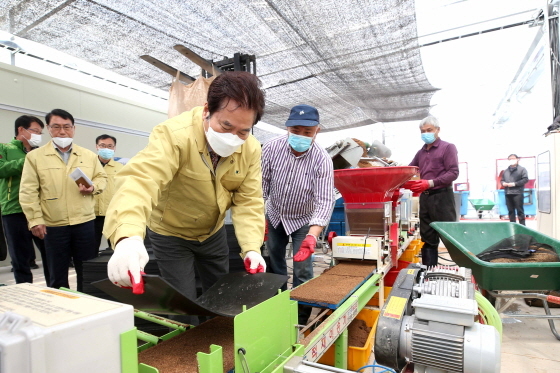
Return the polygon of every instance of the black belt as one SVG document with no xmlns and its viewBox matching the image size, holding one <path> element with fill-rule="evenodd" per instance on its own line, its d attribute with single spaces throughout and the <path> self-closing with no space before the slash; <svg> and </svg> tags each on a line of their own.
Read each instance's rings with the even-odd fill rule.
<svg viewBox="0 0 560 373">
<path fill-rule="evenodd" d="M 421 193 L 429 195 L 437 194 L 443 192 L 450 191 L 453 189 L 450 187 L 444 187 L 446 188 L 434 189 L 428 189 Z"/>
</svg>

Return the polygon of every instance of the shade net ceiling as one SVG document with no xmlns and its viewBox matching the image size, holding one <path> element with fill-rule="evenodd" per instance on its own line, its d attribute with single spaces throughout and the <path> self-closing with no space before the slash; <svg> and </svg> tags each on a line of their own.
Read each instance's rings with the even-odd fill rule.
<svg viewBox="0 0 560 373">
<path fill-rule="evenodd" d="M 171 77 L 138 57 L 148 54 L 192 76 L 200 76 L 200 68 L 172 48 L 177 44 L 183 44 L 204 58 L 216 61 L 240 53 L 256 56 L 257 75 L 261 78 L 268 99 L 263 121 L 280 127 L 284 125 L 291 107 L 302 102 L 319 108 L 323 131 L 331 131 L 379 122 L 388 122 L 420 119 L 428 115 L 430 100 L 435 90 L 426 79 L 422 65 L 417 40 L 414 0 L 320 0 L 241 0 L 225 2 L 213 0 L 195 1 L 173 0 L 22 0 L 2 0 L 0 4 L 0 28 L 15 35 L 38 42 L 152 86 L 164 89 L 169 89 Z"/>
</svg>

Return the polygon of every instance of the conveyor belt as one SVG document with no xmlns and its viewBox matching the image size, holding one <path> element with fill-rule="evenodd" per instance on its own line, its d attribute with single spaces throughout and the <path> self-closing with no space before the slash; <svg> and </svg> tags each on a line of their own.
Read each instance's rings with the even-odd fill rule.
<svg viewBox="0 0 560 373">
<path fill-rule="evenodd" d="M 300 303 L 316 307 L 325 308 L 336 309 L 355 291 L 368 279 L 374 274 L 377 268 L 376 262 L 370 261 L 353 261 L 351 262 L 343 262 L 327 270 L 317 277 L 299 286 L 291 291 L 290 297 Z"/>
</svg>

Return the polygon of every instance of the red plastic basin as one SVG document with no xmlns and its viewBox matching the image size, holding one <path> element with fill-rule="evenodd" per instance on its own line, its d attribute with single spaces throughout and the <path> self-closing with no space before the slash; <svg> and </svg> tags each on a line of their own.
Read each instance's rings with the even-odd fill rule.
<svg viewBox="0 0 560 373">
<path fill-rule="evenodd" d="M 407 268 L 410 263 L 411 265 L 411 262 L 406 261 L 398 260 L 398 263 L 397 268 L 394 268 L 387 272 L 387 273 L 384 278 L 384 286 L 392 287 L 401 269 L 403 269 Z"/>
<path fill-rule="evenodd" d="M 394 192 L 414 175 L 418 173 L 418 168 L 413 166 L 401 166 L 397 167 L 378 167 L 334 170 L 334 182 L 335 186 L 341 193 L 346 203 L 377 202 L 381 202 L 390 201 Z"/>
</svg>

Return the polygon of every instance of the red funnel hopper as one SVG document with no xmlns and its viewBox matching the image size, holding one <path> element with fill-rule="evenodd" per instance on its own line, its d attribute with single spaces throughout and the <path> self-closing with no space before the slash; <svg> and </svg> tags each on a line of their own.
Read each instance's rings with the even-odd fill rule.
<svg viewBox="0 0 560 373">
<path fill-rule="evenodd" d="M 341 193 L 346 203 L 377 202 L 381 202 L 390 201 L 394 192 L 414 175 L 418 173 L 418 168 L 413 166 L 404 166 L 400 167 L 378 167 L 334 170 L 334 185 Z"/>
</svg>

